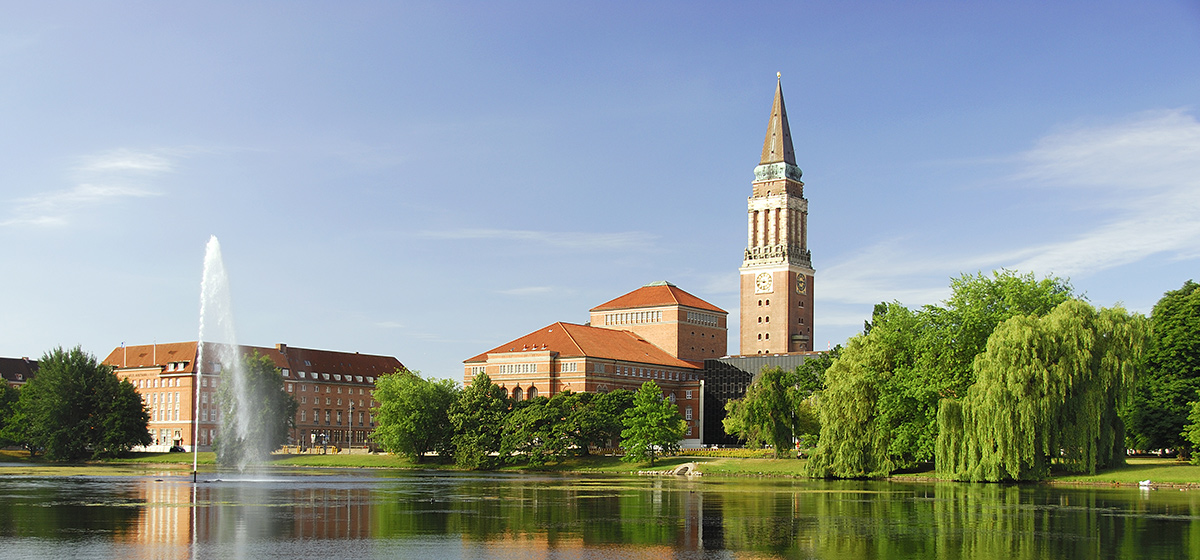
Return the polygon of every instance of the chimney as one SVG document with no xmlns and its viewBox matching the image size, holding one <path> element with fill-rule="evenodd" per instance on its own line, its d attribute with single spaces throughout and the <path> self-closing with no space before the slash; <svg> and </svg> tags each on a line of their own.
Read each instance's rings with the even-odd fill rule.
<svg viewBox="0 0 1200 560">
<path fill-rule="evenodd" d="M 277 343 L 275 346 L 278 351 L 282 354 L 286 354 L 287 352 L 287 345 L 284 343 Z"/>
</svg>

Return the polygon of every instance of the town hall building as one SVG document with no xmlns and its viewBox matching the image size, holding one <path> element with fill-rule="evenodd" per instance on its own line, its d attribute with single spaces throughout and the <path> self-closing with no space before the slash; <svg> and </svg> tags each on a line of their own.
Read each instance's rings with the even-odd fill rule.
<svg viewBox="0 0 1200 560">
<path fill-rule="evenodd" d="M 755 168 L 747 210 L 748 238 L 740 273 L 740 314 L 739 355 L 728 356 L 727 312 L 667 282 L 653 282 L 591 309 L 587 325 L 557 322 L 464 361 L 464 382 L 468 385 L 477 374 L 485 373 L 515 399 L 528 399 L 563 392 L 604 392 L 616 389 L 637 390 L 645 381 L 654 380 L 689 423 L 684 448 L 711 443 L 736 444 L 736 440 L 724 434 L 721 424 L 725 401 L 740 397 L 764 366 L 796 367 L 813 353 L 813 297 L 815 272 L 808 247 L 808 205 L 796 160 L 781 85 L 778 81 L 759 164 Z"/>
</svg>

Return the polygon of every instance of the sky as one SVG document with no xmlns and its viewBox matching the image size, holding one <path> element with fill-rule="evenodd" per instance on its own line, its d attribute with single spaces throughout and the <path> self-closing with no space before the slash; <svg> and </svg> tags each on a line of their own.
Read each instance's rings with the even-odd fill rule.
<svg viewBox="0 0 1200 560">
<path fill-rule="evenodd" d="M 1200 4 L 1194 1 L 802 2 L 16 2 L 0 1 L 0 357 L 36 357 L 53 348 L 78 346 L 102 358 L 118 346 L 196 340 L 205 246 L 212 235 L 220 241 L 233 300 L 238 342 L 391 355 L 427 376 L 462 379 L 463 360 L 557 321 L 585 323 L 589 309 L 650 282 L 667 280 L 729 312 L 729 353 L 737 353 L 739 268 L 747 241 L 746 207 L 779 72 L 810 213 L 816 347 L 826 349 L 858 333 L 878 301 L 917 306 L 944 301 L 953 277 L 1001 269 L 1063 277 L 1094 305 L 1149 313 L 1159 297 L 1200 273 Z"/>
</svg>

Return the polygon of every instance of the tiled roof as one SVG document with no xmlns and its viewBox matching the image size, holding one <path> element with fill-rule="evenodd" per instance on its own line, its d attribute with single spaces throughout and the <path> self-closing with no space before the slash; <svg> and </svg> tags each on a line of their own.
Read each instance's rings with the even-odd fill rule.
<svg viewBox="0 0 1200 560">
<path fill-rule="evenodd" d="M 485 362 L 490 354 L 544 351 L 555 352 L 562 358 L 584 357 L 685 368 L 698 368 L 697 364 L 676 358 L 637 335 L 628 331 L 600 328 L 562 322 L 558 322 L 464 361 L 467 363 Z"/>
<path fill-rule="evenodd" d="M 38 368 L 38 361 L 25 358 L 0 358 L 0 377 L 9 383 L 18 384 L 22 384 L 35 376 Z"/>
<path fill-rule="evenodd" d="M 760 164 L 780 163 L 781 162 L 796 165 L 796 161 L 781 86 L 781 82 L 777 82 L 777 86 L 767 133 L 765 139 Z"/>
<path fill-rule="evenodd" d="M 244 355 L 256 352 L 271 359 L 277 368 L 287 368 L 297 371 L 370 376 L 376 377 L 405 367 L 395 357 L 291 347 L 284 345 L 273 347 L 259 347 L 240 345 L 238 350 Z M 178 373 L 189 373 L 194 372 L 198 342 L 189 342 L 116 347 L 103 362 L 118 368 L 129 368 L 163 366 L 171 362 L 187 362 L 187 366 Z M 205 362 L 211 361 L 208 356 L 215 356 L 220 343 L 205 343 Z"/>
<path fill-rule="evenodd" d="M 672 305 L 678 305 L 726 314 L 727 312 L 667 282 L 655 282 L 644 286 L 610 301 L 591 309 L 592 312 L 599 311 Z"/>
</svg>

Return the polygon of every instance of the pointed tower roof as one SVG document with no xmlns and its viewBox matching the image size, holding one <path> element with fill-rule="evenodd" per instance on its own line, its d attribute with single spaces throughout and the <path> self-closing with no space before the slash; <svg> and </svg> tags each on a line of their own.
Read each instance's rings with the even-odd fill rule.
<svg viewBox="0 0 1200 560">
<path fill-rule="evenodd" d="M 796 166 L 796 162 L 781 86 L 781 79 L 777 74 L 777 85 L 769 123 L 764 143 L 760 165 L 782 162 Z"/>
</svg>

